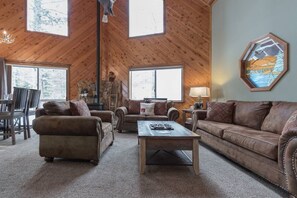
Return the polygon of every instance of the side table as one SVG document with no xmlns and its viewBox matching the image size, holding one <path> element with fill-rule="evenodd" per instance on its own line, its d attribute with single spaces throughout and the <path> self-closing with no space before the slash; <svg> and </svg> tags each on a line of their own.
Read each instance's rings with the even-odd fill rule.
<svg viewBox="0 0 297 198">
<path fill-rule="evenodd" d="M 182 115 L 183 125 L 187 128 L 191 130 L 192 130 L 193 123 L 192 118 L 193 109 L 189 108 L 191 109 L 182 109 Z M 186 116 L 189 114 L 191 116 Z"/>
</svg>

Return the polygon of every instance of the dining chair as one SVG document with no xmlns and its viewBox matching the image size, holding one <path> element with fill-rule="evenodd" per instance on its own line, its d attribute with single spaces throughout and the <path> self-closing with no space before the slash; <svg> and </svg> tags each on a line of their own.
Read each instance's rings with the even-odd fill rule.
<svg viewBox="0 0 297 198">
<path fill-rule="evenodd" d="M 29 116 L 34 115 L 35 115 L 36 110 L 38 107 L 40 100 L 41 91 L 39 90 L 33 89 L 29 89 L 27 105 L 26 104 L 26 109 L 25 113 L 26 117 L 27 137 L 30 138 L 31 136 L 30 131 L 30 127 Z"/>
<path fill-rule="evenodd" d="M 13 100 L 9 103 L 7 103 L 8 107 L 4 112 L 0 112 L 0 120 L 4 120 L 7 124 L 7 137 L 11 136 L 12 138 L 12 142 L 13 146 L 16 142 L 15 137 L 15 120 L 18 120 L 20 129 L 21 124 L 20 122 L 22 118 L 23 120 L 24 139 L 27 139 L 26 126 L 25 113 L 25 109 L 28 98 L 28 89 L 24 88 L 22 88 L 14 87 L 13 96 Z"/>
</svg>

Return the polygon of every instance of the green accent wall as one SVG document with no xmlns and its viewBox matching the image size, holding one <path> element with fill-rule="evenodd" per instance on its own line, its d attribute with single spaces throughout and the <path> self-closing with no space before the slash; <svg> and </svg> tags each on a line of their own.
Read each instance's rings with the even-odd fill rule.
<svg viewBox="0 0 297 198">
<path fill-rule="evenodd" d="M 218 0 L 214 5 L 212 11 L 212 100 L 217 101 L 223 101 L 231 99 L 252 101 L 261 100 L 274 100 L 297 101 L 297 11 L 297 0 Z M 267 34 L 270 32 L 274 34 L 289 43 L 289 63 L 288 61 L 289 70 L 271 91 L 263 92 L 250 92 L 248 88 L 240 78 L 240 66 L 239 61 L 249 42 Z"/>
</svg>

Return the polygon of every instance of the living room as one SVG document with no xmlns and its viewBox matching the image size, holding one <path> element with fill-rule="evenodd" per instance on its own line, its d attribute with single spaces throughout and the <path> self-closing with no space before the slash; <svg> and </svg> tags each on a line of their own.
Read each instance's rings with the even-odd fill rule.
<svg viewBox="0 0 297 198">
<path fill-rule="evenodd" d="M 54 3 L 48 0 L 1 0 L 0 5 L 0 86 L 1 100 L 13 99 L 13 87 L 41 89 L 39 107 L 36 113 L 37 118 L 33 124 L 34 131 L 30 126 L 35 117 L 35 110 L 28 121 L 18 122 L 19 126 L 23 124 L 25 132 L 15 135 L 15 140 L 0 130 L 4 140 L 0 140 L 1 164 L 1 197 L 290 197 L 297 196 L 297 142 L 296 116 L 297 104 L 294 86 L 297 60 L 294 55 L 296 51 L 296 0 L 255 0 L 251 1 L 237 0 L 115 0 L 86 1 L 58 0 Z M 143 153 L 149 146 L 149 140 L 138 129 L 145 120 L 169 120 L 174 129 L 179 128 L 189 121 L 193 144 L 199 136 L 199 146 L 181 153 L 173 153 L 155 145 L 160 151 Z M 61 121 L 61 116 L 44 116 L 43 103 L 74 100 L 85 101 L 91 111 L 92 120 L 73 116 Z M 271 57 L 275 64 L 279 54 L 283 54 L 281 71 L 265 72 L 274 78 L 264 85 L 253 79 L 247 64 L 251 58 Z M 153 102 L 157 118 L 144 116 L 139 119 L 140 105 L 148 101 L 130 105 L 137 107 L 128 120 L 130 101 L 145 98 L 167 98 L 166 104 L 173 100 L 175 104 L 166 107 L 165 113 L 161 113 L 162 102 Z M 237 131 L 246 131 L 250 135 L 259 134 L 251 141 L 251 136 L 240 140 Z M 198 87 L 204 89 L 206 93 L 202 98 L 192 93 Z M 91 143 L 100 140 L 99 153 L 91 154 L 94 149 Z M 35 15 L 37 7 L 44 9 L 43 16 Z M 166 145 L 188 147 L 184 142 Z M 266 40 L 274 42 L 266 52 Z M 71 150 L 63 151 L 64 145 L 72 145 Z M 0 113 L 1 124 L 8 118 Z M 154 28 L 150 29 L 145 25 L 153 21 Z M 142 13 L 155 14 L 153 20 Z M 45 26 L 36 25 L 33 20 L 43 22 Z M 53 17 L 49 13 L 56 9 L 58 14 Z M 208 116 L 213 116 L 214 120 L 201 120 Z M 235 124 L 236 132 L 228 129 Z M 193 165 L 181 166 L 184 161 Z M 58 157 L 65 154 L 71 159 Z M 79 134 L 80 130 L 85 133 L 83 138 Z M 216 126 L 217 119 L 224 120 Z M 54 4 L 63 4 L 62 8 Z M 72 156 L 84 156 L 77 159 Z M 279 53 L 270 55 L 271 51 Z M 53 153 L 57 156 L 47 156 Z M 76 135 L 68 136 L 72 132 Z"/>
</svg>

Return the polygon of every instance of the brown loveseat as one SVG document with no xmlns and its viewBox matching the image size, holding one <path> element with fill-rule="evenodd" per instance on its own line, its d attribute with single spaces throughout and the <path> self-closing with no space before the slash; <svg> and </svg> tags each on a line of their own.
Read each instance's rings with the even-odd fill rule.
<svg viewBox="0 0 297 198">
<path fill-rule="evenodd" d="M 229 101 L 233 105 L 233 115 L 229 123 L 220 122 L 209 119 L 210 112 L 217 110 L 214 106 L 209 108 L 208 111 L 198 110 L 194 112 L 193 116 L 194 122 L 193 131 L 201 135 L 201 141 L 227 157 L 275 184 L 286 190 L 293 195 L 297 196 L 297 128 L 287 128 L 288 123 L 296 121 L 297 113 L 297 103 L 289 102 L 255 102 Z M 227 110 L 223 108 L 219 109 L 216 113 L 217 118 L 227 121 L 224 117 L 220 117 L 218 112 Z"/>
<path fill-rule="evenodd" d="M 40 156 L 45 157 L 45 161 L 53 161 L 54 157 L 70 159 L 75 159 L 90 160 L 93 164 L 97 165 L 101 155 L 108 147 L 108 146 L 113 144 L 114 138 L 113 121 L 114 123 L 114 113 L 110 111 L 91 111 L 91 116 L 72 116 L 68 110 L 60 110 L 59 115 L 47 115 L 45 109 L 38 109 L 36 113 L 36 119 L 33 120 L 33 128 L 36 133 L 40 135 L 40 141 L 39 150 Z"/>
<path fill-rule="evenodd" d="M 162 100 L 149 100 L 150 103 L 155 103 L 155 115 L 149 116 L 144 115 L 140 115 L 140 103 L 144 103 L 146 101 L 142 100 L 126 100 L 123 106 L 116 109 L 115 114 L 118 118 L 118 120 L 116 128 L 120 133 L 124 130 L 133 131 L 137 131 L 137 121 L 140 120 L 154 120 L 167 121 L 165 120 L 175 121 L 179 118 L 179 113 L 177 109 L 173 107 L 173 103 L 172 101 Z M 167 109 L 162 110 L 162 107 L 165 102 L 165 108 Z"/>
</svg>

